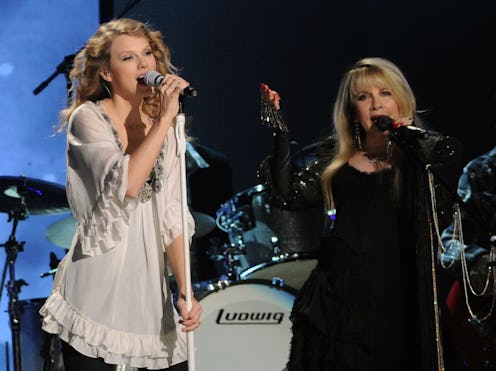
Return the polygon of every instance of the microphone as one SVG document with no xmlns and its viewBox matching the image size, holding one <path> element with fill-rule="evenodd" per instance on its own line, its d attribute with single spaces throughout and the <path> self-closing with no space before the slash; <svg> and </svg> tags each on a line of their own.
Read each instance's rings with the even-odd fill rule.
<svg viewBox="0 0 496 371">
<path fill-rule="evenodd" d="M 417 139 L 425 139 L 429 137 L 429 132 L 426 130 L 415 126 L 409 125 L 395 127 L 393 121 L 390 117 L 386 116 L 381 116 L 376 119 L 375 123 L 377 128 L 382 131 L 390 130 L 391 134 L 392 135 L 404 140 Z"/>
<path fill-rule="evenodd" d="M 155 87 L 159 88 L 162 84 L 164 77 L 163 75 L 156 71 L 147 71 L 143 77 L 138 80 L 146 85 L 151 87 Z M 187 96 L 193 96 L 193 97 L 198 95 L 198 91 L 194 88 L 190 86 L 187 86 L 181 93 L 182 95 Z"/>
</svg>

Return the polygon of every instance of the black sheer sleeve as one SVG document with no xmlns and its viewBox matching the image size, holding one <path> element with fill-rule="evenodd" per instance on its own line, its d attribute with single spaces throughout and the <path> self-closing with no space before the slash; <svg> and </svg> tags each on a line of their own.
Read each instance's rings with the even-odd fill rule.
<svg viewBox="0 0 496 371">
<path fill-rule="evenodd" d="M 259 177 L 266 186 L 270 197 L 270 201 L 273 206 L 284 209 L 299 210 L 323 206 L 323 194 L 321 184 L 321 177 L 324 170 L 331 161 L 335 143 L 334 139 L 329 137 L 312 144 L 293 154 L 291 152 L 289 133 L 275 133 L 273 153 L 265 158 L 260 166 Z"/>
</svg>

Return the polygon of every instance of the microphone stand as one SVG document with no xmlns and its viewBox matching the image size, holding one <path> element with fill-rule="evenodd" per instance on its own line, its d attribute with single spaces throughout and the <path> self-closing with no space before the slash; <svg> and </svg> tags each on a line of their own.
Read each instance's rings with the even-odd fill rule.
<svg viewBox="0 0 496 371">
<path fill-rule="evenodd" d="M 421 156 L 419 149 L 420 145 L 419 138 L 424 138 L 428 137 L 428 132 L 423 132 L 418 136 L 405 127 L 394 128 L 392 120 L 388 117 L 381 117 L 376 123 L 377 128 L 382 131 L 389 130 L 389 136 L 390 140 L 396 143 L 400 149 L 412 155 L 415 162 L 421 165 L 427 174 L 430 193 L 435 192 L 434 186 L 430 186 L 435 177 L 449 193 L 450 197 L 453 201 L 458 200 L 457 193 L 453 191 L 442 177 L 434 173 L 431 163 L 427 163 Z M 438 290 L 437 288 L 436 261 L 436 256 L 432 238 L 431 238 L 430 254 L 426 256 L 426 263 L 430 265 L 428 267 L 432 288 L 432 292 L 434 323 L 433 336 L 435 336 L 437 370 L 444 370 L 444 354 L 442 340 Z M 432 200 L 435 196 L 431 195 L 432 212 L 435 216 L 435 205 Z M 437 222 L 435 219 L 433 222 L 437 229 Z M 423 362 L 428 361 L 427 357 Z M 423 267 L 420 269 L 428 269 Z M 422 348 L 425 345 L 421 344 Z"/>
<path fill-rule="evenodd" d="M 55 72 L 50 75 L 47 79 L 42 82 L 33 90 L 33 94 L 37 95 L 46 88 L 55 77 L 62 73 L 65 75 L 67 83 L 66 86 L 68 93 L 71 87 L 71 82 L 69 78 L 69 73 L 73 66 L 74 59 L 76 54 L 71 54 L 65 56 L 63 60 L 56 68 Z M 125 7 L 121 12 L 116 18 L 121 18 L 142 0 L 133 0 L 128 2 Z"/>
<path fill-rule="evenodd" d="M 406 130 L 402 131 L 396 131 L 389 127 L 385 129 L 390 131 L 390 139 L 396 143 L 400 148 L 411 154 L 415 161 L 421 165 L 425 170 L 429 174 L 439 182 L 449 194 L 451 201 L 457 204 L 461 213 L 462 211 L 476 222 L 482 225 L 486 223 L 470 206 L 464 202 L 457 192 L 457 190 L 453 190 L 447 183 L 444 178 L 435 172 L 431 165 L 421 158 L 418 149 L 420 145 L 418 138 L 412 137 L 408 137 Z M 444 369 L 443 350 L 441 340 L 440 324 L 438 298 L 436 274 L 436 262 L 434 248 L 431 245 L 431 265 L 430 269 L 432 273 L 434 309 L 436 336 L 436 341 L 438 352 L 438 366 L 440 370 Z M 468 321 L 473 325 L 481 326 L 481 322 L 475 317 Z M 427 138 L 429 133 L 425 132 L 425 135 L 420 133 L 419 138 Z M 494 243 L 496 239 L 493 235 L 491 242 L 491 248 L 494 249 Z M 495 266 L 495 261 L 489 261 L 487 266 Z M 430 192 L 436 192 L 433 188 Z"/>
<path fill-rule="evenodd" d="M 393 128 L 393 122 L 391 118 L 384 116 L 378 119 L 375 126 L 382 132 L 389 130 L 389 136 L 390 140 L 396 143 L 399 147 L 412 155 L 414 159 L 436 178 L 448 192 L 452 201 L 461 204 L 463 203 L 462 199 L 458 196 L 456 188 L 454 191 L 447 183 L 444 178 L 433 172 L 431 164 L 427 164 L 419 155 L 417 149 L 419 146 L 419 139 L 427 139 L 430 135 L 428 131 L 422 130 L 418 132 L 414 131 L 410 131 L 405 126 L 397 128 Z"/>
<path fill-rule="evenodd" d="M 192 290 L 191 279 L 189 235 L 188 233 L 187 216 L 188 209 L 187 200 L 186 160 L 185 159 L 186 148 L 185 131 L 185 115 L 183 111 L 183 97 L 180 95 L 180 110 L 175 120 L 175 132 L 177 144 L 177 151 L 176 155 L 180 158 L 180 172 L 181 194 L 182 226 L 183 234 L 183 238 L 185 282 L 185 293 L 187 310 L 190 311 L 192 307 Z M 191 371 L 196 371 L 195 363 L 194 344 L 194 335 L 193 331 L 189 331 L 186 335 L 187 336 L 188 370 Z"/>
<path fill-rule="evenodd" d="M 394 142 L 402 149 L 412 155 L 416 162 L 435 177 L 448 193 L 453 203 L 458 203 L 462 209 L 474 219 L 477 223 L 485 223 L 474 212 L 470 210 L 461 197 L 457 194 L 457 189 L 453 189 L 447 184 L 446 180 L 432 169 L 432 165 L 427 163 L 420 157 L 417 149 L 419 146 L 418 138 L 407 139 L 397 131 L 390 130 L 389 138 Z M 429 135 L 427 135 L 420 137 L 426 139 Z"/>
<path fill-rule="evenodd" d="M 37 95 L 48 86 L 51 81 L 57 76 L 62 73 L 65 75 L 67 82 L 67 91 L 69 91 L 71 84 L 69 77 L 69 73 L 72 68 L 74 62 L 75 54 L 71 54 L 64 57 L 63 61 L 56 67 L 56 71 L 49 76 L 46 80 L 41 83 L 33 90 L 33 95 Z"/>
</svg>

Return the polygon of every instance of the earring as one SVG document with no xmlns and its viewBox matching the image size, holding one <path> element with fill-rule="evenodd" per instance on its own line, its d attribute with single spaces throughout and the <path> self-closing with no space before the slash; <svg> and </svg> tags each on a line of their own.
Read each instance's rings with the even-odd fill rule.
<svg viewBox="0 0 496 371">
<path fill-rule="evenodd" d="M 112 96 L 110 89 L 107 85 L 106 81 L 102 81 L 102 84 L 104 88 L 108 94 L 108 97 L 111 98 Z"/>
<path fill-rule="evenodd" d="M 361 151 L 362 149 L 362 145 L 360 128 L 360 124 L 356 121 L 354 123 L 353 131 L 353 135 L 354 143 L 356 148 Z"/>
</svg>

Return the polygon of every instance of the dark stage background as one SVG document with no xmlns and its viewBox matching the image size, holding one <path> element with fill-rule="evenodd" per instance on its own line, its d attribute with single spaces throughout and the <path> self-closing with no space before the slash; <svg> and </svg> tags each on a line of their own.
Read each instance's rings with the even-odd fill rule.
<svg viewBox="0 0 496 371">
<path fill-rule="evenodd" d="M 258 184 L 257 169 L 260 162 L 271 150 L 271 132 L 259 123 L 259 83 L 264 82 L 280 92 L 293 139 L 302 147 L 330 133 L 332 105 L 341 75 L 357 59 L 367 56 L 380 56 L 392 60 L 404 71 L 417 96 L 419 109 L 426 110 L 425 118 L 432 128 L 460 139 L 464 146 L 465 162 L 494 146 L 495 114 L 495 73 L 494 63 L 496 2 L 489 0 L 466 2 L 416 0 L 412 1 L 274 0 L 190 0 L 186 1 L 152 0 L 133 1 L 115 0 L 72 1 L 52 0 L 47 2 L 3 0 L 0 5 L 0 101 L 3 112 L 0 169 L 0 176 L 27 176 L 64 185 L 65 179 L 65 137 L 52 135 L 52 127 L 66 99 L 66 80 L 60 75 L 39 95 L 33 96 L 33 89 L 54 72 L 65 56 L 74 53 L 95 30 L 99 22 L 119 16 L 128 16 L 148 21 L 162 32 L 172 52 L 173 63 L 181 69 L 181 74 L 199 90 L 199 95 L 188 100 L 188 112 L 193 117 L 189 133 L 216 158 L 222 158 L 218 176 L 202 178 L 203 191 L 210 204 L 202 210 L 214 217 L 219 205 L 235 193 L 245 191 Z M 20 254 L 16 266 L 17 277 L 27 281 L 30 285 L 22 288 L 20 299 L 46 298 L 51 287 L 51 278 L 40 278 L 40 273 L 48 271 L 50 251 L 62 258 L 64 250 L 47 240 L 45 232 L 49 226 L 69 215 L 32 216 L 19 225 L 17 240 L 26 241 L 25 251 Z M 6 312 L 8 299 L 4 289 L 0 304 L 0 369 L 5 363 L 4 345 L 11 337 Z M 3 213 L 0 220 L 0 244 L 7 240 L 11 226 Z M 196 199 L 203 197 L 199 186 Z"/>
<path fill-rule="evenodd" d="M 341 75 L 347 67 L 361 57 L 380 56 L 390 59 L 401 67 L 411 83 L 418 99 L 419 108 L 428 111 L 426 118 L 433 128 L 461 139 L 464 143 L 466 160 L 493 146 L 495 120 L 494 116 L 495 70 L 492 66 L 495 44 L 495 2 L 491 0 L 468 2 L 409 0 L 399 2 L 391 0 L 374 1 L 366 0 L 348 1 L 240 0 L 236 1 L 218 0 L 207 2 L 201 0 L 175 1 L 139 1 L 126 15 L 149 21 L 162 31 L 172 51 L 173 62 L 182 69 L 182 75 L 198 88 L 200 93 L 189 106 L 193 119 L 191 133 L 200 143 L 214 148 L 227 155 L 232 165 L 234 190 L 240 191 L 257 183 L 256 172 L 258 164 L 271 148 L 271 133 L 259 124 L 259 83 L 266 82 L 283 96 L 283 106 L 288 115 L 293 138 L 303 146 L 331 131 L 331 108 Z M 113 15 L 120 15 L 128 1 L 114 0 Z"/>
</svg>

